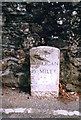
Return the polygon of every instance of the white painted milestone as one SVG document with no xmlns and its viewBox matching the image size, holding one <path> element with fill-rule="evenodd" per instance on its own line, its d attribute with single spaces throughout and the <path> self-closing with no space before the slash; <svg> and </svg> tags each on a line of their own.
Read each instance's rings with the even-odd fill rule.
<svg viewBox="0 0 81 120">
<path fill-rule="evenodd" d="M 43 96 L 54 97 L 58 97 L 59 93 L 59 76 L 60 60 L 60 50 L 58 48 L 46 46 L 38 46 L 40 47 L 35 47 L 30 50 L 30 65 L 31 81 L 31 95 L 34 96 Z"/>
</svg>

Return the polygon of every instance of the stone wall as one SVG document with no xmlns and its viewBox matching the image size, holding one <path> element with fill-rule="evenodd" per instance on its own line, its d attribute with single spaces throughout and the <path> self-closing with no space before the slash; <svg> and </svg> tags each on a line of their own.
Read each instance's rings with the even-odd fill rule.
<svg viewBox="0 0 81 120">
<path fill-rule="evenodd" d="M 10 86 L 14 86 L 18 87 L 25 88 L 26 91 L 28 91 L 30 87 L 30 63 L 29 65 L 30 61 L 29 62 L 30 57 L 29 52 L 30 48 L 43 45 L 55 47 L 59 48 L 61 50 L 60 67 L 60 80 L 63 86 L 63 88 L 72 91 L 79 91 L 80 93 L 81 81 L 81 77 L 80 73 L 81 69 L 80 65 L 81 58 L 80 54 L 80 50 L 81 40 L 80 42 L 81 37 L 80 33 L 81 27 L 80 19 L 81 15 L 81 3 L 34 3 L 18 2 L 20 3 L 14 2 L 11 3 L 5 2 L 3 3 L 2 4 L 2 16 L 3 20 L 2 25 L 2 43 L 3 41 L 2 47 L 3 45 L 2 54 L 2 66 L 3 76 L 7 85 Z"/>
</svg>

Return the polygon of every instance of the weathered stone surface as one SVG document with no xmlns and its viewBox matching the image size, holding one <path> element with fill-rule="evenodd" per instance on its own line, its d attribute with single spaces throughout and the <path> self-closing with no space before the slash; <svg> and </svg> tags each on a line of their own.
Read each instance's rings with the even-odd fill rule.
<svg viewBox="0 0 81 120">
<path fill-rule="evenodd" d="M 75 91 L 76 88 L 74 88 L 76 87 L 71 84 L 67 84 L 66 87 L 67 90 L 71 91 Z"/>
<path fill-rule="evenodd" d="M 5 61 L 2 61 L 2 69 L 3 71 L 7 69 L 7 61 L 3 60 Z"/>
<path fill-rule="evenodd" d="M 10 73 L 6 74 L 3 76 L 6 86 L 13 87 L 13 86 L 18 87 L 18 82 L 19 82 L 17 78 L 13 76 L 15 75 L 14 74 L 9 72 Z"/>
<path fill-rule="evenodd" d="M 24 51 L 22 50 L 17 50 L 16 53 L 16 57 L 19 59 L 25 58 L 26 55 Z"/>
<path fill-rule="evenodd" d="M 38 46 L 40 47 L 35 47 L 30 50 L 30 65 L 31 69 L 30 67 L 31 73 L 31 93 L 34 97 L 35 95 L 40 96 L 57 97 L 59 93 L 59 64 L 60 54 L 60 50 L 58 48 L 45 46 Z"/>
</svg>

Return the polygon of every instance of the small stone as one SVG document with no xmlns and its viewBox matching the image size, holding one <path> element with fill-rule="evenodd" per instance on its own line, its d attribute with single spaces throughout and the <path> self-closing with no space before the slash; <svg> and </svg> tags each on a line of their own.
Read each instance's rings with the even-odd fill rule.
<svg viewBox="0 0 81 120">
<path fill-rule="evenodd" d="M 27 99 L 29 99 L 29 96 L 27 96 Z"/>
<path fill-rule="evenodd" d="M 57 113 L 63 115 L 68 115 L 68 111 L 64 110 L 57 110 Z"/>
<path fill-rule="evenodd" d="M 32 113 L 32 108 L 28 108 L 30 109 L 27 109 L 28 113 Z"/>
<path fill-rule="evenodd" d="M 14 111 L 14 109 L 5 109 L 4 112 L 7 114 L 15 112 Z"/>
<path fill-rule="evenodd" d="M 17 10 L 20 11 L 21 11 L 21 9 L 18 5 Z"/>
<path fill-rule="evenodd" d="M 72 15 L 76 15 L 77 13 L 77 11 L 73 11 L 72 14 Z"/>
<path fill-rule="evenodd" d="M 76 93 L 74 92 L 70 92 L 71 95 L 74 95 Z"/>
<path fill-rule="evenodd" d="M 25 58 L 25 52 L 22 50 L 17 50 L 16 54 L 18 55 L 15 57 L 22 59 L 20 58 Z"/>
<path fill-rule="evenodd" d="M 28 28 L 24 30 L 24 34 L 26 34 L 30 31 L 29 30 Z"/>
<path fill-rule="evenodd" d="M 15 26 L 16 26 L 16 23 L 13 22 L 12 24 Z"/>
<path fill-rule="evenodd" d="M 19 55 L 17 55 L 17 58 L 19 58 Z"/>
<path fill-rule="evenodd" d="M 79 115 L 80 114 L 79 111 L 74 111 L 75 116 L 76 115 Z"/>
<path fill-rule="evenodd" d="M 10 88 L 13 90 L 15 90 L 15 88 Z"/>
<path fill-rule="evenodd" d="M 18 108 L 14 109 L 15 113 L 24 113 L 26 109 L 27 108 Z"/>
<path fill-rule="evenodd" d="M 7 66 L 7 61 L 5 60 L 6 61 L 2 61 L 2 70 L 6 70 Z"/>
<path fill-rule="evenodd" d="M 72 91 L 74 90 L 74 85 L 68 83 L 66 86 L 66 89 Z"/>
<path fill-rule="evenodd" d="M 0 113 L 4 111 L 1 107 L 0 112 Z"/>
<path fill-rule="evenodd" d="M 8 7 L 8 11 L 11 12 L 14 10 L 10 7 L 9 9 Z"/>
<path fill-rule="evenodd" d="M 74 112 L 69 112 L 68 114 L 69 116 L 73 116 L 74 114 Z"/>
<path fill-rule="evenodd" d="M 22 28 L 20 31 L 21 32 L 23 32 Z"/>
</svg>

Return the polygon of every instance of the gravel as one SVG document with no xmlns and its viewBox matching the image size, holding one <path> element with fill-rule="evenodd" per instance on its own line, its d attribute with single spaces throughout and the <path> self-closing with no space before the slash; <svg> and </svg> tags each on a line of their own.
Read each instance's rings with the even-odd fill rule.
<svg viewBox="0 0 81 120">
<path fill-rule="evenodd" d="M 11 88 L 5 88 L 7 89 L 3 89 L 2 92 L 2 108 L 6 109 L 11 108 L 24 108 L 22 109 L 26 108 L 28 111 L 28 113 L 23 113 L 19 114 L 13 113 L 12 115 L 12 113 L 7 115 L 4 113 L 3 112 L 3 117 L 7 116 L 5 117 L 9 118 L 7 117 L 12 118 L 20 118 L 20 116 L 28 118 L 30 117 L 31 118 L 35 117 L 40 118 L 44 116 L 46 118 L 51 118 L 55 117 L 54 112 L 54 110 L 62 110 L 61 112 L 63 112 L 63 110 L 69 111 L 79 111 L 79 97 L 78 99 L 72 98 L 74 99 L 59 98 L 61 97 L 57 98 L 43 98 L 33 97 L 26 93 L 21 91 L 20 93 L 19 90 L 19 89 L 12 90 Z M 34 113 L 30 112 L 33 110 L 34 110 Z M 73 113 L 69 113 L 72 114 L 69 116 L 72 117 L 74 116 L 71 116 Z M 60 115 L 61 118 L 64 115 Z M 66 115 L 65 111 L 64 112 Z M 59 118 L 59 115 L 58 116 Z"/>
</svg>

